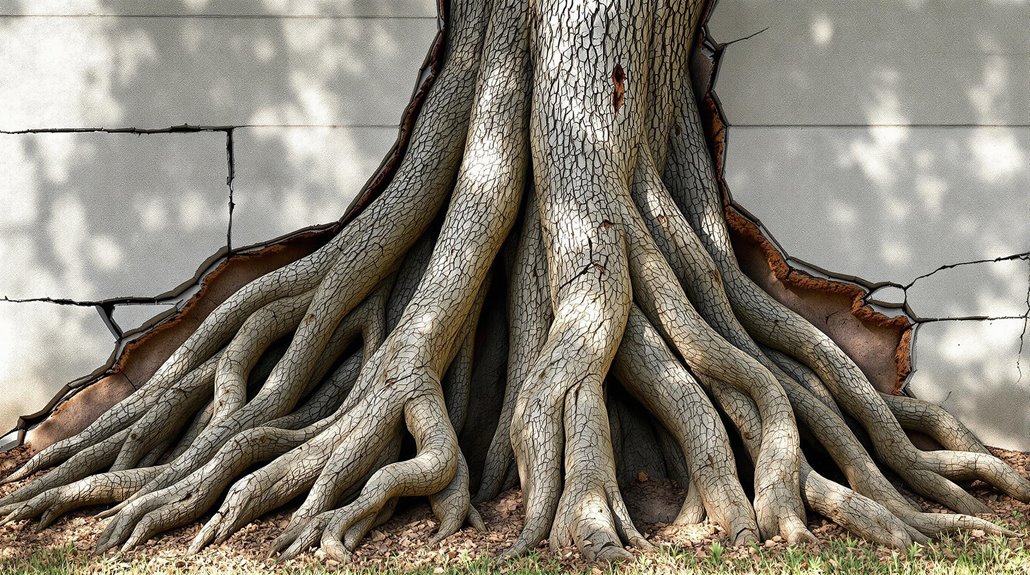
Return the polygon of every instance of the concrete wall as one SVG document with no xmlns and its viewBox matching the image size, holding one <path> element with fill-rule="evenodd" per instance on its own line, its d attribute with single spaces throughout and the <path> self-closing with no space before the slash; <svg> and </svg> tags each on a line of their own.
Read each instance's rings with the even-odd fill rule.
<svg viewBox="0 0 1030 575">
<path fill-rule="evenodd" d="M 270 1 L 207 0 L 113 1 L 0 1 L 0 264 L 0 297 L 29 302 L 0 301 L 0 431 L 12 428 L 18 415 L 39 410 L 62 385 L 103 365 L 111 354 L 118 331 L 129 331 L 185 299 L 162 296 L 192 278 L 202 263 L 213 255 L 338 218 L 395 140 L 400 118 L 437 27 L 435 4 L 430 0 Z M 230 219 L 229 130 L 145 135 L 102 131 L 122 128 L 159 129 L 182 125 L 232 127 L 232 210 Z M 92 302 L 127 297 L 159 298 L 161 305 L 114 305 L 112 329 Z"/>
<path fill-rule="evenodd" d="M 888 302 L 906 301 L 923 322 L 917 329 L 914 373 L 906 389 L 913 395 L 945 405 L 990 444 L 1030 450 L 1030 345 L 1022 346 L 1030 304 L 1030 45 L 1030 3 L 978 1 L 803 1 L 720 0 L 709 26 L 714 39 L 724 43 L 769 29 L 727 48 L 715 87 L 729 121 L 726 178 L 736 201 L 762 220 L 788 254 L 827 270 L 876 282 L 893 282 L 909 289 L 884 288 L 872 296 Z"/>
<path fill-rule="evenodd" d="M 191 278 L 205 258 L 337 217 L 388 149 L 436 25 L 434 4 L 428 0 L 103 1 L 25 0 L 0 4 L 0 164 L 0 297 L 25 300 L 65 298 L 71 301 L 0 302 L 0 388 L 9 393 L 0 404 L 0 428 L 9 429 L 18 413 L 35 411 L 63 384 L 100 366 L 111 352 L 116 336 L 175 306 L 181 298 L 162 298 L 159 305 L 115 305 L 113 331 L 91 303 L 121 296 L 159 297 Z M 790 254 L 835 272 L 905 284 L 944 265 L 1030 251 L 1030 124 L 1026 104 L 1030 97 L 1026 2 L 772 2 L 721 0 L 710 26 L 715 39 L 726 42 L 769 27 L 766 32 L 729 48 L 716 86 L 731 123 L 727 178 L 738 201 L 763 220 Z M 1030 449 L 1030 345 L 1016 363 L 1027 307 L 1027 260 L 955 267 L 916 281 L 906 294 L 915 312 L 935 320 L 919 327 L 913 394 L 947 404 L 992 444 Z M 228 131 L 137 135 L 75 129 L 160 128 L 183 125 L 236 127 L 232 132 L 232 210 L 230 231 Z M 1013 319 L 955 320 L 966 315 Z"/>
</svg>

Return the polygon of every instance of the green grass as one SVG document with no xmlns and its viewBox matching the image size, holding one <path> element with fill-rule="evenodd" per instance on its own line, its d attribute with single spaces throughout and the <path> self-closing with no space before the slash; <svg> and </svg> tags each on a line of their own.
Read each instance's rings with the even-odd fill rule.
<svg viewBox="0 0 1030 575">
<path fill-rule="evenodd" d="M 1030 551 L 1024 539 L 993 537 L 974 538 L 964 534 L 925 546 L 914 546 L 904 552 L 886 550 L 847 538 L 830 540 L 819 550 L 801 548 L 756 546 L 740 549 L 727 549 L 717 542 L 701 549 L 682 549 L 664 548 L 654 553 L 641 555 L 633 562 L 614 567 L 581 566 L 577 571 L 586 575 L 625 574 L 715 574 L 719 575 L 842 574 L 900 574 L 923 575 L 952 574 L 1030 574 Z M 141 556 L 131 559 L 115 556 L 95 557 L 68 547 L 35 550 L 27 559 L 0 561 L 0 574 L 53 575 L 76 574 L 120 575 L 169 573 L 174 574 L 207 575 L 247 574 L 308 575 L 331 572 L 365 575 L 410 574 L 414 575 L 489 574 L 518 575 L 549 575 L 569 572 L 555 561 L 534 554 L 513 562 L 500 562 L 489 559 L 456 558 L 447 563 L 413 568 L 404 566 L 400 557 L 388 560 L 385 568 L 354 569 L 343 566 L 327 569 L 314 561 L 304 564 L 242 565 L 229 569 L 222 566 L 179 566 L 166 560 L 160 563 Z"/>
</svg>

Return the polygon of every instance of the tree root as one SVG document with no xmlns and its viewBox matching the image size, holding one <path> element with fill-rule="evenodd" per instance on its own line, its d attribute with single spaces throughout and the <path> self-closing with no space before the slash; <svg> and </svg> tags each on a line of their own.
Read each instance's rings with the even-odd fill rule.
<svg viewBox="0 0 1030 575">
<path fill-rule="evenodd" d="M 870 541 L 901 548 L 958 528 L 1012 534 L 975 514 L 987 509 L 956 482 L 982 480 L 1023 501 L 1030 500 L 1030 483 L 991 454 L 968 429 L 941 408 L 916 399 L 878 394 L 854 363 L 826 335 L 759 289 L 736 265 L 719 191 L 698 114 L 688 63 L 703 9 L 701 1 L 655 6 L 637 0 L 527 3 L 454 1 L 443 68 L 424 102 L 407 149 L 389 185 L 324 247 L 246 285 L 214 310 L 143 386 L 77 434 L 42 450 L 5 481 L 21 481 L 49 469 L 0 500 L 0 516 L 6 522 L 40 518 L 40 528 L 80 507 L 114 504 L 95 550 L 129 549 L 216 509 L 190 544 L 189 553 L 225 539 L 258 516 L 304 498 L 270 551 L 290 558 L 319 545 L 327 555 L 344 561 L 372 528 L 391 517 L 399 497 L 427 497 L 439 524 L 432 546 L 466 526 L 485 528 L 474 504 L 521 482 L 527 521 L 507 556 L 524 553 L 547 540 L 552 548 L 575 546 L 590 560 L 619 561 L 650 545 L 632 522 L 618 480 L 636 469 L 666 475 L 688 488 L 676 524 L 713 520 L 735 545 L 780 535 L 792 543 L 816 543 L 806 524 L 806 510 L 819 513 Z M 922 513 L 887 479 L 881 463 L 915 491 L 959 513 Z M 748 499 L 721 410 L 744 444 L 754 471 L 753 499 Z M 815 472 L 802 449 L 802 433 L 838 466 L 847 486 Z M 903 430 L 924 432 L 947 449 L 928 453 L 914 448 Z M 490 303 L 505 298 L 504 321 Z"/>
</svg>

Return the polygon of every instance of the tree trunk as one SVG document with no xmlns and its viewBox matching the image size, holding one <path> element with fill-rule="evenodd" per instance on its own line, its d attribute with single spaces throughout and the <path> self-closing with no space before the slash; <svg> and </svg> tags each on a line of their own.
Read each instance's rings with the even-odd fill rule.
<svg viewBox="0 0 1030 575">
<path fill-rule="evenodd" d="M 731 246 L 727 220 L 691 84 L 690 59 L 705 6 L 702 0 L 656 4 L 637 0 L 453 1 L 443 67 L 418 116 L 407 148 L 389 185 L 317 251 L 248 283 L 217 308 L 143 386 L 76 435 L 47 447 L 6 480 L 13 481 L 53 468 L 0 500 L 7 521 L 39 517 L 44 525 L 78 506 L 117 502 L 96 549 L 130 548 L 161 532 L 196 521 L 223 500 L 191 545 L 192 550 L 223 540 L 255 517 L 304 496 L 272 550 L 290 557 L 316 546 L 343 560 L 374 524 L 388 519 L 399 496 L 427 496 L 440 523 L 437 542 L 468 523 L 483 528 L 469 491 L 476 478 L 478 502 L 520 482 L 526 508 L 525 527 L 508 554 L 521 554 L 549 537 L 552 548 L 575 545 L 590 559 L 618 560 L 649 544 L 633 524 L 616 480 L 619 464 L 628 456 L 675 476 L 689 488 L 678 522 L 697 522 L 706 514 L 737 544 L 780 535 L 790 542 L 815 541 L 806 524 L 806 508 L 826 516 L 863 537 L 898 548 L 956 527 L 1005 531 L 974 515 L 985 507 L 954 482 L 979 479 L 1030 502 L 1030 483 L 993 456 L 952 417 L 917 400 L 880 396 L 852 360 L 822 332 L 768 295 L 741 271 Z M 801 449 L 801 429 L 823 448 L 847 478 L 847 487 L 814 472 Z M 884 477 L 882 464 L 915 490 L 961 514 L 922 514 Z M 744 489 L 721 413 L 735 427 L 754 466 L 754 484 Z M 908 439 L 901 426 L 927 431 L 950 450 L 920 452 Z M 480 451 L 458 437 L 493 437 Z M 868 454 L 857 433 L 866 434 L 874 452 Z M 496 396 L 495 410 L 476 408 Z M 401 448 L 410 434 L 415 452 Z"/>
</svg>

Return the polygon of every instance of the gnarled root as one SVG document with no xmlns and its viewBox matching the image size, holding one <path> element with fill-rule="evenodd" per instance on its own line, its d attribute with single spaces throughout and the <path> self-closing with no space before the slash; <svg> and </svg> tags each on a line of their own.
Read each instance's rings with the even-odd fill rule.
<svg viewBox="0 0 1030 575">
<path fill-rule="evenodd" d="M 640 468 L 688 487 L 676 524 L 712 519 L 735 545 L 780 535 L 792 543 L 815 542 L 806 525 L 806 510 L 819 513 L 872 541 L 899 548 L 957 528 L 1010 533 L 973 514 L 987 509 L 956 482 L 983 480 L 1022 500 L 1030 500 L 1030 483 L 995 457 L 955 418 L 925 401 L 877 393 L 852 360 L 823 333 L 762 291 L 737 267 L 724 210 L 698 114 L 688 65 L 703 2 L 582 1 L 454 0 L 444 66 L 422 106 L 402 159 L 388 185 L 322 249 L 249 283 L 215 309 L 143 386 L 77 434 L 40 451 L 6 481 L 50 470 L 0 499 L 4 522 L 40 518 L 40 527 L 79 507 L 115 503 L 96 550 L 132 547 L 216 509 L 189 546 L 190 553 L 225 539 L 249 522 L 298 498 L 304 499 L 271 550 L 289 558 L 318 545 L 331 557 L 346 559 L 372 527 L 390 518 L 399 497 L 426 496 L 440 525 L 431 546 L 468 525 L 485 528 L 471 500 L 484 501 L 519 481 L 527 519 L 508 555 L 523 553 L 546 540 L 554 548 L 576 546 L 587 559 L 617 562 L 650 545 L 632 523 L 618 480 Z M 720 409 L 743 442 L 754 470 L 753 501 L 742 484 Z M 916 491 L 960 513 L 922 513 L 885 477 L 881 462 Z M 815 472 L 802 449 L 801 434 L 837 464 L 847 486 Z M 924 432 L 947 449 L 928 453 L 914 448 L 903 430 Z M 403 450 L 408 434 L 414 439 L 414 454 Z M 503 296 L 505 311 L 490 306 Z"/>
</svg>

